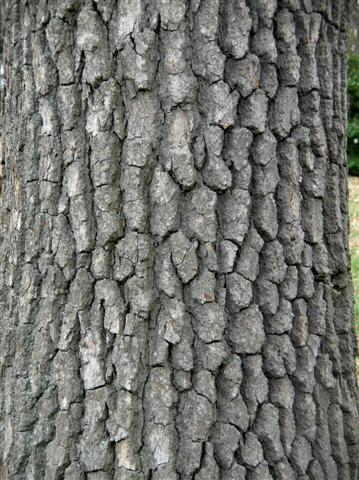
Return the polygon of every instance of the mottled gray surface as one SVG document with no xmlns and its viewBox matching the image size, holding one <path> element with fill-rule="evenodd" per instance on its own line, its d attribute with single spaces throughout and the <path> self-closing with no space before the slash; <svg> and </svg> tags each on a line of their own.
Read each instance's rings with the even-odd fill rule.
<svg viewBox="0 0 359 480">
<path fill-rule="evenodd" d="M 6 101 L 1 143 L 0 252 L 0 478 L 10 480 L 357 480 L 356 392 L 351 279 L 349 274 L 347 202 L 345 56 L 350 2 L 345 0 L 3 0 L 1 22 L 5 36 Z"/>
</svg>

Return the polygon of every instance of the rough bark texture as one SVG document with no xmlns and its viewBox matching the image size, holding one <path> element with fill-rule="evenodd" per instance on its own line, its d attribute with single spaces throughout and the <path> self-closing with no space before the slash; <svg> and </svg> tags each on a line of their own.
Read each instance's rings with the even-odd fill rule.
<svg viewBox="0 0 359 480">
<path fill-rule="evenodd" d="M 357 478 L 356 391 L 351 283 L 348 250 L 345 61 L 350 2 L 343 0 L 2 0 L 6 81 L 5 127 L 2 133 L 0 296 L 1 478 L 11 480 L 146 480 L 263 480 L 272 479 L 353 480 Z"/>
</svg>

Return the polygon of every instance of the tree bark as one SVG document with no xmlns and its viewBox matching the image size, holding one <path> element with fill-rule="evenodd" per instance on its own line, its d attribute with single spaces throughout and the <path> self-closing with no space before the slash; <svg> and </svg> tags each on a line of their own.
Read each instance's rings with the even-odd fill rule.
<svg viewBox="0 0 359 480">
<path fill-rule="evenodd" d="M 2 136 L 0 273 L 1 377 L 0 479 L 176 480 L 357 479 L 355 343 L 348 238 L 346 143 L 346 56 L 350 3 L 345 0 L 2 0 L 6 97 Z"/>
</svg>

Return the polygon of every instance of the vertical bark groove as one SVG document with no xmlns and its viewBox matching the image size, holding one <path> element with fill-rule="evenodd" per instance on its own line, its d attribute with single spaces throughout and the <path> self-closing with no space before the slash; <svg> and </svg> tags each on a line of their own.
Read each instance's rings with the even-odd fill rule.
<svg viewBox="0 0 359 480">
<path fill-rule="evenodd" d="M 0 319 L 2 333 L 0 343 L 0 453 L 0 479 L 182 480 L 353 479 L 357 477 L 357 389 L 355 373 L 352 292 L 348 246 L 345 62 L 350 2 L 307 0 L 155 0 L 53 0 L 5 2 L 1 6 L 6 74 L 6 96 L 3 132 L 5 156 L 0 197 Z"/>
</svg>

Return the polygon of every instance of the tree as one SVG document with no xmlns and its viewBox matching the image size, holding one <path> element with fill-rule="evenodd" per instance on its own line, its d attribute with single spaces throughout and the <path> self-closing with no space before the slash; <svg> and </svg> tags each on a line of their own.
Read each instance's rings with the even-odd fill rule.
<svg viewBox="0 0 359 480">
<path fill-rule="evenodd" d="M 357 467 L 355 347 L 348 239 L 346 147 L 346 56 L 350 3 L 344 0 L 93 0 L 2 0 L 6 99 L 2 137 L 4 156 L 2 173 L 0 274 L 1 370 L 1 477 L 8 479 L 125 480 L 356 479 Z"/>
</svg>

